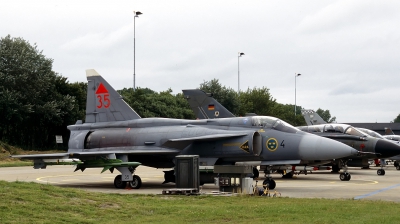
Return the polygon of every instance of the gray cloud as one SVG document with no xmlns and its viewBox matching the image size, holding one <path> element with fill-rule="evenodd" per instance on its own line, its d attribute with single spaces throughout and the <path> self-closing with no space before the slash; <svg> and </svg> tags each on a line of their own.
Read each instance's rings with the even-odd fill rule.
<svg viewBox="0 0 400 224">
<path fill-rule="evenodd" d="M 400 113 L 400 103 L 395 100 L 398 95 L 400 47 L 400 32 L 397 28 L 400 18 L 400 4 L 396 1 L 322 1 L 318 0 L 300 1 L 289 0 L 284 3 L 273 1 L 164 1 L 124 0 L 116 2 L 108 1 L 80 1 L 56 2 L 48 0 L 29 2 L 16 0 L 3 2 L 0 12 L 0 21 L 5 21 L 0 28 L 2 38 L 8 34 L 36 43 L 46 56 L 54 59 L 54 70 L 69 78 L 70 82 L 86 82 L 85 69 L 94 68 L 108 80 L 116 89 L 129 88 L 133 86 L 133 10 L 142 11 L 143 15 L 136 19 L 136 85 L 160 91 L 170 88 L 176 93 L 182 89 L 195 88 L 205 80 L 216 78 L 225 86 L 237 89 L 237 52 L 246 52 L 240 60 L 240 89 L 266 86 L 279 103 L 294 104 L 295 72 L 303 75 L 297 78 L 297 104 L 310 109 L 328 109 L 340 122 L 390 122 Z"/>
</svg>

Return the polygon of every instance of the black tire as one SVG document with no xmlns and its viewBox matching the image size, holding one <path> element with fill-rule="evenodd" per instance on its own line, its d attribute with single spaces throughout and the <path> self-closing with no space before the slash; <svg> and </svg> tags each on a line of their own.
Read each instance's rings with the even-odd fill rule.
<svg viewBox="0 0 400 224">
<path fill-rule="evenodd" d="M 383 175 L 381 176 L 385 175 L 385 170 L 381 169 L 378 169 L 377 171 L 377 175 Z"/>
<path fill-rule="evenodd" d="M 122 177 L 121 175 L 117 175 L 114 180 L 114 184 L 115 188 L 120 189 L 124 189 L 126 186 L 127 182 L 123 181 L 122 182 Z"/>
<path fill-rule="evenodd" d="M 400 170 L 400 166 L 396 166 L 396 170 Z"/>
<path fill-rule="evenodd" d="M 276 183 L 272 178 L 268 178 L 264 180 L 263 183 L 263 188 L 265 189 L 267 188 L 272 190 L 273 189 L 276 187 Z"/>
<path fill-rule="evenodd" d="M 270 179 L 269 189 L 271 190 L 275 189 L 276 185 L 276 182 L 272 179 Z"/>
<path fill-rule="evenodd" d="M 399 162 L 397 161 L 395 161 L 394 164 L 395 167 L 398 167 L 399 166 Z"/>
<path fill-rule="evenodd" d="M 139 176 L 135 175 L 133 177 L 133 181 L 129 182 L 131 188 L 135 189 L 139 189 L 141 187 L 142 183 L 141 178 Z"/>
</svg>

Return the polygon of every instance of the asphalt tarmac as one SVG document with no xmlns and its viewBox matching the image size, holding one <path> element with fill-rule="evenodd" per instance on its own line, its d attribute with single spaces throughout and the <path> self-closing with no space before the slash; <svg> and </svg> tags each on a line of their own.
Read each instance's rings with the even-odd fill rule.
<svg viewBox="0 0 400 224">
<path fill-rule="evenodd" d="M 400 202 L 400 171 L 395 169 L 394 165 L 388 165 L 385 167 L 386 175 L 382 176 L 377 175 L 377 167 L 371 167 L 370 169 L 352 168 L 348 168 L 351 175 L 351 181 L 340 181 L 338 173 L 332 173 L 329 171 L 314 171 L 306 175 L 302 174 L 296 175 L 291 179 L 282 179 L 280 174 L 272 174 L 277 186 L 274 190 L 278 192 L 282 197 L 299 198 L 320 198 L 343 199 L 368 200 L 378 200 Z M 74 166 L 50 166 L 45 169 L 36 170 L 31 167 L 22 167 L 0 168 L 0 179 L 7 181 L 18 181 L 35 182 L 43 184 L 50 184 L 65 187 L 69 187 L 96 192 L 126 194 L 161 194 L 164 189 L 171 189 L 176 187 L 173 183 L 161 184 L 164 180 L 164 172 L 171 169 L 158 169 L 141 166 L 137 168 L 135 174 L 140 176 L 142 180 L 142 187 L 139 189 L 115 189 L 113 183 L 115 176 L 119 174 L 117 171 L 112 174 L 107 171 L 101 175 L 101 168 L 86 169 L 84 173 L 80 171 L 74 172 Z M 218 192 L 218 188 L 213 184 L 206 184 L 201 187 L 201 193 L 208 194 Z M 259 178 L 258 187 L 262 185 L 263 178 Z"/>
</svg>

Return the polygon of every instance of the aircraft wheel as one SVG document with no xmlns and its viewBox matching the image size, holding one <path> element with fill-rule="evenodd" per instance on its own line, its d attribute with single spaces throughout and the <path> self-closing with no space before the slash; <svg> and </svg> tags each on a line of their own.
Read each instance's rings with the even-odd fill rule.
<svg viewBox="0 0 400 224">
<path fill-rule="evenodd" d="M 272 178 L 268 178 L 264 180 L 263 183 L 263 187 L 264 189 L 268 188 L 272 190 L 273 189 L 276 187 L 276 183 Z"/>
<path fill-rule="evenodd" d="M 339 177 L 341 181 L 347 181 L 347 177 L 346 173 L 340 173 Z"/>
<path fill-rule="evenodd" d="M 377 175 L 383 175 L 381 176 L 385 175 L 385 170 L 381 169 L 377 170 Z"/>
<path fill-rule="evenodd" d="M 135 189 L 139 189 L 141 186 L 142 182 L 140 177 L 136 175 L 133 176 L 133 181 L 129 182 L 131 188 Z"/>
<path fill-rule="evenodd" d="M 253 167 L 253 179 L 260 177 L 259 176 L 259 172 L 257 168 L 258 167 Z"/>
<path fill-rule="evenodd" d="M 398 167 L 399 166 L 399 162 L 395 161 L 394 164 L 395 167 Z"/>
<path fill-rule="evenodd" d="M 396 170 L 400 170 L 400 166 L 396 166 Z"/>
<path fill-rule="evenodd" d="M 122 177 L 121 175 L 117 175 L 114 180 L 114 186 L 119 189 L 124 189 L 126 186 L 126 182 L 124 181 L 122 181 Z"/>
</svg>

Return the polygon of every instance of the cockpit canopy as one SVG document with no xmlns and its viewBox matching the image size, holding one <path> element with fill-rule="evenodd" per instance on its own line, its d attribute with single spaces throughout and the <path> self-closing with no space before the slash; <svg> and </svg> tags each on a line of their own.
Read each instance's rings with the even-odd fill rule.
<svg viewBox="0 0 400 224">
<path fill-rule="evenodd" d="M 284 121 L 274 117 L 264 116 L 253 116 L 252 119 L 252 125 L 255 126 L 264 128 L 268 128 L 277 130 L 285 132 L 294 133 L 300 131 L 299 129 L 289 124 Z"/>
<path fill-rule="evenodd" d="M 322 125 L 317 125 L 307 126 L 297 127 L 301 130 L 307 132 L 312 132 L 310 133 L 316 132 L 333 133 L 337 133 L 346 134 L 350 135 L 363 137 L 367 135 L 361 131 L 358 130 L 352 126 L 344 124 L 320 124 Z"/>
<path fill-rule="evenodd" d="M 384 137 L 378 133 L 369 129 L 361 128 L 356 128 L 359 130 L 373 137 L 381 139 L 384 139 Z"/>
</svg>

